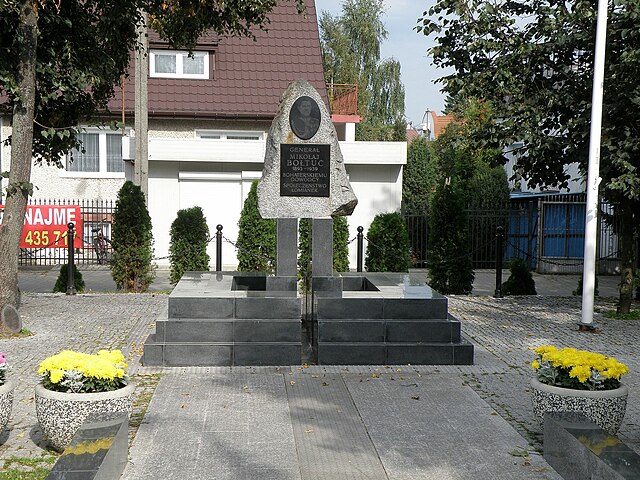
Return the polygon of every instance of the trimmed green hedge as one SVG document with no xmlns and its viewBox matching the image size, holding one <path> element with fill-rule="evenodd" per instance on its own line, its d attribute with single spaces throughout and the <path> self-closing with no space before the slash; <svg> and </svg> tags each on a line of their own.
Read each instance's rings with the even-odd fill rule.
<svg viewBox="0 0 640 480">
<path fill-rule="evenodd" d="M 392 213 L 380 214 L 375 216 L 369 228 L 367 235 L 367 243 L 365 265 L 366 270 L 370 272 L 407 272 L 410 259 L 409 250 L 409 242 L 408 235 L 405 223 L 400 213 L 396 212 Z"/>
<path fill-rule="evenodd" d="M 195 206 L 191 208 L 179 210 L 170 228 L 170 274 L 169 281 L 175 285 L 186 271 L 208 271 L 210 258 L 207 252 L 207 248 L 209 241 L 209 229 L 201 207 Z"/>
</svg>

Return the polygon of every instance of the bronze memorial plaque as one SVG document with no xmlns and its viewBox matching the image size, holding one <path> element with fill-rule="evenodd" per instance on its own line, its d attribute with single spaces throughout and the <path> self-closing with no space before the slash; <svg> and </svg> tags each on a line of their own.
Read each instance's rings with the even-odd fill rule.
<svg viewBox="0 0 640 480">
<path fill-rule="evenodd" d="M 330 144 L 281 144 L 280 181 L 280 196 L 328 197 L 330 189 Z"/>
</svg>

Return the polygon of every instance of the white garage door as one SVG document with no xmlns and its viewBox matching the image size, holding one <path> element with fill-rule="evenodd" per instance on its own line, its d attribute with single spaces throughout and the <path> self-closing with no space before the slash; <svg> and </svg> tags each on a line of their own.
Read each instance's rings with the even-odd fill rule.
<svg viewBox="0 0 640 480">
<path fill-rule="evenodd" d="M 238 222 L 243 203 L 242 194 L 242 184 L 240 179 L 229 179 L 221 175 L 213 179 L 209 176 L 205 178 L 194 178 L 180 174 L 180 208 L 182 209 L 198 206 L 202 207 L 210 232 L 210 236 L 215 237 L 216 231 L 216 225 L 221 224 L 223 228 L 222 233 L 225 238 L 235 243 L 238 233 Z M 237 258 L 235 248 L 228 242 L 223 240 L 222 257 L 224 269 L 235 269 L 237 265 Z M 208 249 L 211 270 L 215 270 L 216 254 L 216 244 L 215 239 L 210 242 Z"/>
</svg>

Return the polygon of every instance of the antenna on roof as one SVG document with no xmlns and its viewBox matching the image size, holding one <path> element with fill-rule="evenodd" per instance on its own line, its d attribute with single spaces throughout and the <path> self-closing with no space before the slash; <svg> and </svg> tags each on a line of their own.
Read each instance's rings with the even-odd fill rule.
<svg viewBox="0 0 640 480">
<path fill-rule="evenodd" d="M 431 137 L 430 113 L 431 113 L 430 109 L 427 108 L 427 109 L 424 114 L 420 126 L 421 129 L 425 135 L 427 139 L 430 139 Z"/>
</svg>

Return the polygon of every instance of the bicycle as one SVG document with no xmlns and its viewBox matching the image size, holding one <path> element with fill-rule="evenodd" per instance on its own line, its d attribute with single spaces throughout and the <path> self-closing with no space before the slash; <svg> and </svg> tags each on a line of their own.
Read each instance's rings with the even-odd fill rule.
<svg viewBox="0 0 640 480">
<path fill-rule="evenodd" d="M 98 263 L 99 264 L 107 263 L 108 249 L 108 243 L 110 246 L 111 242 L 110 239 L 105 236 L 102 231 L 102 227 L 98 226 L 91 229 L 91 232 L 95 235 L 92 241 L 93 245 L 96 255 Z"/>
</svg>

